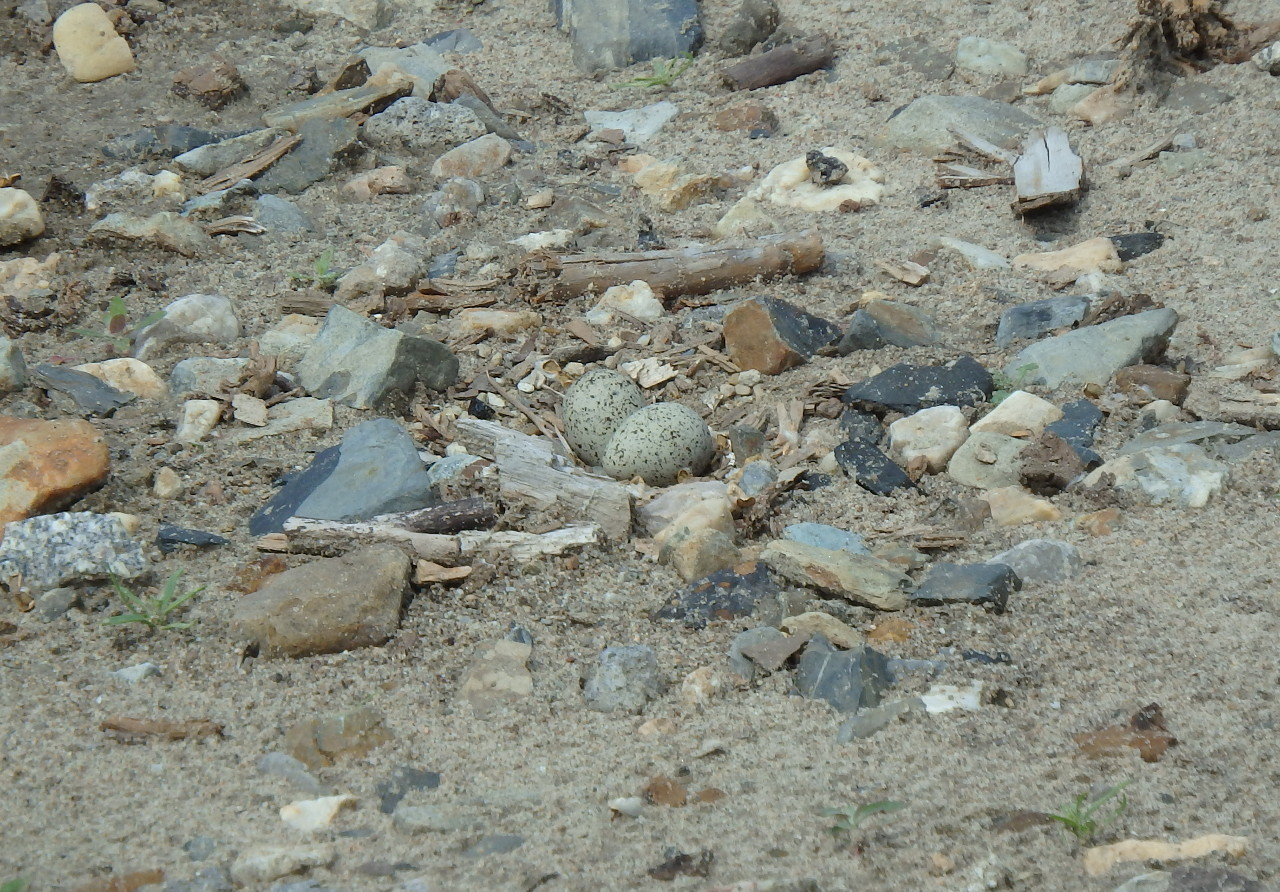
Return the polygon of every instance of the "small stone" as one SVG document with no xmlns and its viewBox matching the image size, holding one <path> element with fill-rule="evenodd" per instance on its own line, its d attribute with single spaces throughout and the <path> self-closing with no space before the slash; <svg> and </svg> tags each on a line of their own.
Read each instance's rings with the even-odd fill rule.
<svg viewBox="0 0 1280 892">
<path fill-rule="evenodd" d="M 579 0 L 558 0 L 553 6 L 559 28 L 569 32 L 572 41 L 574 62 L 585 71 L 614 70 L 652 59 L 677 59 L 697 50 L 704 38 L 697 3 L 692 0 L 636 0 L 605 0 L 586 2 Z"/>
<path fill-rule="evenodd" d="M 918 411 L 889 425 L 890 451 L 895 454 L 909 467 L 918 462 L 922 462 L 929 473 L 936 474 L 945 469 L 952 456 L 968 437 L 970 429 L 962 411 L 956 406 L 936 406 Z"/>
<path fill-rule="evenodd" d="M 287 314 L 258 338 L 261 353 L 270 356 L 277 356 L 282 363 L 293 364 L 300 360 L 315 340 L 323 324 L 321 320 L 301 314 Z M 174 368 L 175 376 L 182 363 Z M 175 377 L 171 376 L 171 385 Z"/>
<path fill-rule="evenodd" d="M 875 300 L 855 312 L 846 331 L 837 345 L 837 350 L 842 356 L 858 350 L 878 349 L 887 345 L 902 347 L 922 346 L 938 343 L 941 339 L 941 332 L 937 329 L 933 317 L 923 310 L 904 304 L 887 300 Z"/>
<path fill-rule="evenodd" d="M 755 611 L 759 603 L 778 594 L 778 589 L 763 562 L 753 562 L 730 569 L 718 571 L 688 585 L 674 601 L 654 612 L 654 620 L 681 620 L 689 627 L 699 629 L 705 627 L 709 620 L 718 619 L 722 620 L 748 616 Z"/>
<path fill-rule="evenodd" d="M 72 78 L 81 83 L 97 82 L 135 69 L 134 57 L 127 41 L 117 33 L 107 13 L 95 3 L 84 3 L 72 7 L 60 15 L 54 23 L 52 35 L 55 50 L 64 67 Z"/>
<path fill-rule="evenodd" d="M 847 408 L 841 414 L 839 420 L 840 431 L 850 440 L 864 442 L 877 447 L 884 438 L 886 432 L 879 420 L 875 415 L 851 408 Z"/>
<path fill-rule="evenodd" d="M 167 500 L 176 498 L 181 495 L 184 489 L 184 485 L 179 474 L 170 467 L 162 466 L 155 473 L 153 477 L 152 492 L 158 498 Z"/>
<path fill-rule="evenodd" d="M 139 331 L 134 340 L 134 356 L 141 361 L 159 353 L 169 345 L 183 343 L 211 343 L 226 347 L 240 337 L 242 328 L 229 298 L 219 294 L 191 294 L 175 300 L 164 308 L 164 317 Z"/>
<path fill-rule="evenodd" d="M 1007 269 L 1011 267 L 1009 261 L 996 252 L 982 246 L 950 237 L 940 237 L 935 240 L 936 245 L 959 254 L 966 262 L 970 268 L 976 270 L 999 269 Z"/>
<path fill-rule="evenodd" d="M 926 152 L 938 152 L 949 148 L 955 141 L 951 128 L 976 135 L 999 146 L 1006 146 L 1043 124 L 1031 116 L 1006 104 L 973 96 L 933 96 L 919 97 L 890 119 L 884 130 L 885 141 L 892 146 Z"/>
<path fill-rule="evenodd" d="M 724 682 L 718 673 L 710 667 L 699 667 L 685 676 L 681 683 L 681 701 L 687 705 L 697 707 L 704 707 L 708 705 L 723 692 Z"/>
<path fill-rule="evenodd" d="M 181 527 L 162 523 L 159 527 L 155 540 L 162 553 L 172 553 L 178 545 L 191 545 L 199 547 L 208 547 L 231 545 L 230 540 L 216 534 L 205 531 Z"/>
<path fill-rule="evenodd" d="M 716 113 L 712 119 L 712 126 L 719 131 L 737 131 L 741 130 L 771 133 L 778 128 L 778 120 L 775 114 L 760 100 L 745 100 L 733 104 Z"/>
<path fill-rule="evenodd" d="M 254 183 L 261 192 L 283 191 L 292 194 L 300 194 L 310 186 L 325 179 L 339 166 L 340 159 L 350 154 L 356 147 L 360 131 L 355 122 L 345 117 L 332 118 L 318 117 L 302 121 L 297 132 L 303 141 L 273 165 Z"/>
<path fill-rule="evenodd" d="M 1114 244 L 1110 239 L 1099 237 L 1057 251 L 1017 255 L 1013 260 L 1013 268 L 1024 268 L 1042 272 L 1068 275 L 1072 278 L 1092 272 L 1119 273 L 1124 268 Z"/>
<path fill-rule="evenodd" d="M 45 230 L 44 218 L 38 205 L 29 193 L 22 189 L 11 187 L 2 187 L 0 191 L 0 247 L 13 245 L 41 235 Z M 95 4 L 84 4 L 93 6 L 98 9 Z"/>
<path fill-rule="evenodd" d="M 1011 44 L 982 37 L 967 36 L 960 39 L 956 52 L 956 64 L 959 68 L 981 74 L 1006 77 L 1021 77 L 1026 75 L 1028 70 L 1028 61 L 1027 56 Z"/>
<path fill-rule="evenodd" d="M 685 209 L 706 196 L 715 185 L 715 178 L 709 174 L 690 173 L 678 162 L 657 159 L 649 155 L 636 155 L 619 161 L 618 170 L 633 174 L 633 181 L 643 194 L 653 200 L 660 210 L 668 212 Z"/>
<path fill-rule="evenodd" d="M 267 846 L 251 848 L 241 853 L 232 864 L 230 872 L 233 881 L 242 886 L 258 886 L 288 876 L 305 872 L 312 868 L 330 866 L 336 859 L 336 853 L 331 845 L 312 845 L 295 847 Z"/>
<path fill-rule="evenodd" d="M 402 800 L 411 792 L 426 791 L 438 789 L 441 778 L 439 773 L 408 766 L 399 766 L 393 770 L 388 779 L 376 784 L 375 791 L 380 801 L 380 811 L 385 814 L 393 814 Z"/>
<path fill-rule="evenodd" d="M 1121 234 L 1109 237 L 1116 246 L 1118 255 L 1121 261 L 1126 262 L 1154 251 L 1160 247 L 1165 240 L 1165 235 L 1152 229 L 1138 232 Z"/>
<path fill-rule="evenodd" d="M 248 87 L 235 66 L 223 59 L 215 57 L 207 61 L 183 69 L 174 75 L 171 91 L 178 96 L 192 98 L 208 108 L 217 110 L 248 92 Z"/>
<path fill-rule="evenodd" d="M 533 690 L 533 679 L 526 665 L 532 650 L 530 644 L 504 639 L 479 644 L 471 664 L 467 670 L 459 690 L 459 696 L 470 704 L 478 716 L 484 718 L 502 706 L 517 702 L 529 696 Z"/>
<path fill-rule="evenodd" d="M 66 367 L 42 363 L 32 370 L 32 381 L 38 387 L 50 392 L 68 396 L 74 403 L 76 412 L 86 415 L 98 414 L 107 415 L 136 398 L 132 395 L 116 389 L 91 374 Z"/>
<path fill-rule="evenodd" d="M 4 528 L 4 537 L 0 544 L 0 580 L 11 590 L 42 592 L 69 583 L 85 580 L 100 580 L 112 575 L 128 580 L 142 576 L 149 569 L 149 562 L 125 520 L 126 515 L 83 512 L 67 512 L 11 521 Z"/>
<path fill-rule="evenodd" d="M 131 685 L 148 678 L 161 676 L 161 669 L 152 662 L 144 662 L 111 673 L 112 675 L 125 681 Z"/>
<path fill-rule="evenodd" d="M 92 243 L 111 245 L 117 242 L 131 243 L 136 242 L 150 245 L 188 257 L 195 257 L 212 249 L 213 242 L 200 225 L 188 218 L 171 211 L 163 211 L 143 218 L 121 213 L 111 213 L 89 228 L 88 237 Z"/>
<path fill-rule="evenodd" d="M 834 456 L 841 469 L 863 488 L 875 494 L 889 496 L 897 489 L 915 489 L 915 484 L 903 469 L 875 446 L 864 441 L 849 440 L 836 446 Z"/>
<path fill-rule="evenodd" d="M 1022 452 L 1019 481 L 1037 495 L 1050 496 L 1065 490 L 1085 473 L 1087 466 L 1073 446 L 1057 435 L 1046 432 L 1034 443 Z"/>
<path fill-rule="evenodd" d="M 948 474 L 959 483 L 982 489 L 990 489 L 1017 484 L 1019 477 L 1019 457 L 1029 444 L 1025 441 L 997 433 L 972 433 L 966 441 L 953 455 L 948 465 Z"/>
<path fill-rule="evenodd" d="M 256 427 L 264 427 L 268 422 L 268 406 L 264 400 L 244 393 L 235 393 L 232 398 L 233 416 L 236 421 Z"/>
<path fill-rule="evenodd" d="M 783 538 L 802 544 L 827 549 L 845 551 L 852 554 L 871 554 L 860 535 L 852 532 L 824 524 L 805 522 L 786 526 L 783 531 Z"/>
<path fill-rule="evenodd" d="M 1010 436 L 1042 433 L 1046 426 L 1062 418 L 1064 413 L 1056 405 L 1025 391 L 1018 390 L 1011 393 L 990 412 L 971 426 L 970 430 L 975 433 L 995 433 Z"/>
<path fill-rule="evenodd" d="M 987 564 L 1003 564 L 1011 568 L 1023 583 L 1048 582 L 1062 582 L 1075 577 L 1083 570 L 1084 562 L 1079 550 L 1069 543 L 1050 539 L 1029 539 L 990 558 Z"/>
<path fill-rule="evenodd" d="M 926 693 L 919 698 L 926 712 L 930 714 L 940 714 L 960 709 L 968 711 L 980 710 L 982 704 L 981 697 L 983 681 L 974 681 L 964 685 L 931 685 Z"/>
<path fill-rule="evenodd" d="M 861 633 L 827 613 L 816 611 L 785 618 L 781 624 L 781 629 L 790 635 L 801 637 L 810 637 L 820 634 L 836 647 L 844 649 L 855 649 L 865 644 L 864 637 Z"/>
<path fill-rule="evenodd" d="M 285 745 L 291 755 L 313 770 L 332 765 L 338 756 L 359 757 L 393 739 L 381 712 L 370 707 L 361 707 L 341 714 L 306 719 L 291 728 L 286 734 Z"/>
<path fill-rule="evenodd" d="M 707 424 L 697 412 L 679 403 L 656 403 L 638 410 L 627 417 L 611 435 L 601 457 L 601 467 L 614 479 L 625 480 L 640 477 L 650 486 L 667 486 L 677 482 L 681 472 L 686 471 L 697 477 L 707 471 L 716 453 L 716 445 Z"/>
<path fill-rule="evenodd" d="M 108 448 L 100 433 L 88 421 L 74 420 L 43 421 L 0 415 L 0 526 L 69 505 L 105 483 L 110 468 Z"/>
<path fill-rule="evenodd" d="M 498 336 L 512 337 L 530 329 L 539 327 L 542 323 L 542 317 L 534 310 L 503 310 L 468 308 L 457 311 L 453 316 L 453 336 L 462 338 L 488 330 Z"/>
<path fill-rule="evenodd" d="M 1005 368 L 1005 374 L 1013 381 L 1021 375 L 1026 379 L 1024 383 L 1056 388 L 1066 385 L 1096 384 L 1105 386 L 1119 369 L 1143 361 L 1153 361 L 1161 357 L 1178 322 L 1178 313 L 1165 307 L 1122 317 L 1036 342 L 1020 351 Z"/>
<path fill-rule="evenodd" d="M 1096 429 L 1103 419 L 1103 412 L 1086 398 L 1062 405 L 1063 418 L 1046 426 L 1046 432 L 1059 436 L 1070 444 L 1088 465 L 1091 456 L 1097 458 L 1091 449 Z"/>
<path fill-rule="evenodd" d="M 292 829 L 303 832 L 312 833 L 329 828 L 342 810 L 355 808 L 358 799 L 350 793 L 292 802 L 280 808 L 279 813 L 282 821 Z"/>
<path fill-rule="evenodd" d="M 887 658 L 871 648 L 861 647 L 847 651 L 835 649 L 822 635 L 816 635 L 809 641 L 799 659 L 796 674 L 796 686 L 802 696 L 812 699 L 822 699 L 839 712 L 854 713 L 861 708 L 871 708 L 879 705 L 882 693 L 888 688 L 891 682 Z"/>
<path fill-rule="evenodd" d="M 1062 512 L 1048 500 L 1036 497 L 1020 486 L 1013 485 L 989 490 L 978 496 L 990 506 L 992 520 L 997 526 L 1006 527 L 1041 521 L 1053 521 L 1062 519 Z"/>
<path fill-rule="evenodd" d="M 362 58 L 375 78 L 393 75 L 410 78 L 414 86 L 414 96 L 427 97 L 433 93 L 436 82 L 449 73 L 451 65 L 443 55 L 448 38 L 437 45 L 430 40 L 402 47 L 371 46 L 359 51 L 358 58 Z"/>
<path fill-rule="evenodd" d="M 1180 407 L 1187 396 L 1191 381 L 1190 375 L 1151 365 L 1139 364 L 1121 369 L 1115 374 L 1115 387 L 1122 392 L 1130 392 L 1134 391 L 1147 395 L 1155 400 L 1166 400 Z"/>
<path fill-rule="evenodd" d="M 108 141 L 102 148 L 102 154 L 108 158 L 126 160 L 146 158 L 171 158 L 199 147 L 232 136 L 226 133 L 221 134 L 181 125 L 164 125 L 140 129 Z"/>
<path fill-rule="evenodd" d="M 1007 347 L 1019 339 L 1034 339 L 1058 329 L 1072 327 L 1082 320 L 1089 309 L 1089 299 L 1081 294 L 1030 302 L 1011 307 L 1001 314 L 996 335 L 996 346 L 1002 348 Z"/>
<path fill-rule="evenodd" d="M 29 378 L 28 370 L 21 350 L 17 342 L 8 338 L 0 337 L 0 394 L 19 391 L 27 385 Z M 0 272 L 0 281 L 5 277 Z M 4 290 L 2 284 L 0 284 L 0 291 Z"/>
<path fill-rule="evenodd" d="M 969 603 L 990 606 L 997 613 L 1005 612 L 1009 595 L 1022 589 L 1022 581 L 1010 566 L 999 563 L 964 565 L 936 561 L 911 597 L 913 603 L 924 605 L 935 605 L 947 603 Z"/>
<path fill-rule="evenodd" d="M 897 411 L 909 414 L 920 409 L 943 405 L 965 407 L 989 400 L 995 387 L 990 373 L 970 356 L 964 356 L 945 365 L 937 366 L 921 366 L 905 363 L 892 366 L 875 376 L 851 386 L 840 398 L 856 408 L 877 412 Z"/>
<path fill-rule="evenodd" d="M 287 781 L 300 791 L 315 796 L 325 796 L 332 795 L 332 790 L 317 779 L 309 771 L 306 764 L 294 757 L 282 752 L 271 752 L 258 759 L 256 767 L 260 774 L 281 778 Z"/>
<path fill-rule="evenodd" d="M 659 552 L 659 562 L 670 566 L 687 582 L 703 578 L 715 572 L 736 566 L 740 559 L 740 552 L 729 535 L 717 529 L 692 529 L 684 527 L 667 537 Z"/>
<path fill-rule="evenodd" d="M 729 356 L 740 368 L 758 370 L 766 374 L 775 375 L 806 362 L 817 350 L 837 340 L 841 334 L 839 328 L 829 321 L 810 314 L 785 301 L 769 297 L 759 297 L 737 302 L 724 318 L 724 339 Z"/>
<path fill-rule="evenodd" d="M 1205 506 L 1210 497 L 1221 489 L 1227 477 L 1226 466 L 1210 457 L 1203 447 L 1190 443 L 1178 443 L 1168 446 L 1159 446 L 1120 456 L 1098 467 L 1084 481 L 1084 486 L 1095 486 L 1107 475 L 1114 480 L 1112 485 L 1116 488 L 1144 493 L 1151 503 L 1173 503 L 1182 507 L 1197 508 Z"/>
<path fill-rule="evenodd" d="M 80 600 L 80 593 L 74 587 L 58 587 L 46 591 L 36 596 L 35 601 L 34 612 L 42 621 L 47 623 L 52 622 L 65 615 L 70 609 L 78 604 Z"/>
<path fill-rule="evenodd" d="M 368 201 L 374 196 L 386 194 L 409 194 L 412 190 L 412 182 L 405 168 L 401 166 L 382 166 L 353 178 L 343 185 L 343 192 L 356 200 Z"/>
<path fill-rule="evenodd" d="M 217 400 L 200 399 L 184 401 L 175 432 L 175 441 L 181 443 L 193 443 L 202 441 L 214 430 L 221 416 L 223 405 Z"/>
<path fill-rule="evenodd" d="M 584 684 L 583 693 L 590 708 L 601 712 L 622 711 L 634 713 L 642 712 L 646 704 L 661 693 L 662 686 L 658 671 L 657 659 L 652 649 L 644 645 L 611 646 L 600 653 Z"/>
<path fill-rule="evenodd" d="M 787 659 L 803 645 L 799 639 L 790 638 L 777 629 L 769 626 L 762 626 L 744 631 L 735 636 L 728 654 L 731 667 L 742 678 L 750 680 L 756 676 L 757 665 L 769 673 L 775 671 L 785 663 Z M 779 659 L 772 659 L 761 649 L 781 645 L 785 641 L 791 645 Z"/>
<path fill-rule="evenodd" d="M 74 367 L 78 371 L 90 374 L 112 387 L 123 392 L 130 393 L 140 398 L 158 400 L 168 397 L 168 389 L 163 380 L 149 365 L 137 359 L 124 357 L 99 362 L 82 364 Z"/>
<path fill-rule="evenodd" d="M 407 590 L 411 562 L 402 550 L 390 545 L 375 545 L 352 551 L 338 558 L 319 559 L 272 577 L 261 589 L 238 600 L 230 622 L 238 638 L 255 642 L 264 656 L 305 656 L 379 645 L 389 639 L 398 628 L 402 602 Z"/>
<path fill-rule="evenodd" d="M 892 565 L 875 557 L 815 547 L 785 540 L 773 540 L 767 544 L 760 559 L 774 572 L 792 582 L 881 610 L 901 610 L 907 602 L 905 593 L 913 587 L 912 581 Z"/>
<path fill-rule="evenodd" d="M 320 229 L 314 220 L 295 203 L 277 196 L 268 194 L 258 196 L 254 203 L 256 221 L 270 231 L 280 233 L 318 232 Z"/>
<path fill-rule="evenodd" d="M 1120 520 L 1122 516 L 1119 510 L 1114 507 L 1082 515 L 1076 519 L 1076 527 L 1091 536 L 1097 537 L 1108 536 L 1114 533 L 1114 527 Z"/>
<path fill-rule="evenodd" d="M 655 322 L 667 313 L 661 301 L 654 293 L 647 283 L 641 280 L 636 280 L 627 285 L 612 286 L 606 290 L 595 307 L 586 313 L 584 318 L 591 325 L 608 326 L 613 323 L 619 311 L 629 316 L 645 322 Z"/>
<path fill-rule="evenodd" d="M 850 717 L 843 722 L 837 732 L 836 743 L 846 744 L 856 740 L 869 738 L 902 716 L 924 708 L 923 702 L 918 698 L 909 698 L 860 711 L 858 715 Z"/>
<path fill-rule="evenodd" d="M 206 143 L 179 154 L 173 159 L 176 165 L 184 171 L 203 177 L 208 177 L 269 145 L 276 139 L 286 133 L 284 129 L 264 128 L 225 139 Z"/>
<path fill-rule="evenodd" d="M 511 143 L 496 134 L 489 133 L 450 150 L 437 159 L 431 169 L 431 174 L 438 178 L 464 177 L 468 178 L 481 177 L 499 170 L 509 162 L 513 151 Z"/>
<path fill-rule="evenodd" d="M 415 155 L 438 156 L 452 148 L 484 135 L 486 130 L 474 111 L 461 105 L 430 102 L 422 98 L 414 96 L 397 100 L 383 111 L 369 118 L 362 129 L 363 139 L 375 148 L 406 151 Z"/>
<path fill-rule="evenodd" d="M 477 830 L 485 826 L 482 818 L 457 812 L 436 805 L 413 805 L 401 804 L 395 810 L 392 817 L 392 824 L 399 832 L 410 835 L 434 832 L 439 833 L 448 833 Z"/>
</svg>

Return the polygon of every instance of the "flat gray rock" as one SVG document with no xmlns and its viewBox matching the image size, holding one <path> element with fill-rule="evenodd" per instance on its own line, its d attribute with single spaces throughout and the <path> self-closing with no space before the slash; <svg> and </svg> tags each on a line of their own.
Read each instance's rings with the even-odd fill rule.
<svg viewBox="0 0 1280 892">
<path fill-rule="evenodd" d="M 1034 343 L 1023 349 L 1006 366 L 1003 373 L 1011 379 L 1052 388 L 1090 384 L 1106 385 L 1118 369 L 1142 362 L 1155 362 L 1161 357 L 1178 322 L 1178 314 L 1173 309 L 1161 308 L 1123 317 L 1096 325 L 1078 329 Z"/>
<path fill-rule="evenodd" d="M 1003 147 L 1008 146 L 1034 128 L 1044 126 L 1039 120 L 1007 104 L 974 96 L 931 96 L 920 97 L 889 119 L 881 135 L 889 145 L 899 148 L 933 152 L 945 149 L 957 141 L 947 128 L 954 127 Z"/>
<path fill-rule="evenodd" d="M 891 684 L 887 660 L 884 655 L 870 648 L 862 647 L 847 651 L 834 648 L 823 635 L 814 635 L 797 661 L 796 686 L 802 696 L 811 699 L 822 699 L 839 712 L 856 713 L 859 709 L 879 706 L 882 692 Z"/>
<path fill-rule="evenodd" d="M 612 70 L 652 59 L 673 59 L 695 51 L 702 44 L 703 36 L 697 0 L 553 0 L 552 4 L 560 29 L 570 32 L 576 64 L 585 71 Z"/>
<path fill-rule="evenodd" d="M 606 712 L 621 710 L 636 713 L 641 712 L 646 704 L 660 693 L 661 687 L 656 656 L 650 647 L 642 645 L 608 647 L 600 653 L 582 691 L 590 708 Z"/>
<path fill-rule="evenodd" d="M 988 559 L 988 564 L 1004 564 L 1011 568 L 1023 582 L 1059 582 L 1072 578 L 1080 573 L 1083 568 L 1083 560 L 1078 549 L 1073 545 L 1064 541 L 1048 539 L 1030 539 Z"/>
</svg>

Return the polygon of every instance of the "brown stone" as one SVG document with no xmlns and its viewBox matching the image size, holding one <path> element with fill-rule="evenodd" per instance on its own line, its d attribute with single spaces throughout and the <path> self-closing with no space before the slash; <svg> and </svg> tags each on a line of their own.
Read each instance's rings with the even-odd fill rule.
<svg viewBox="0 0 1280 892">
<path fill-rule="evenodd" d="M 0 416 L 0 525 L 64 508 L 103 484 L 109 472 L 109 453 L 100 433 L 89 422 L 76 419 L 50 421 Z"/>
<path fill-rule="evenodd" d="M 222 59 L 215 57 L 211 60 L 181 70 L 175 75 L 171 90 L 175 95 L 192 98 L 211 109 L 220 109 L 234 99 L 247 93 L 247 86 L 234 65 Z"/>
<path fill-rule="evenodd" d="M 1026 488 L 1037 495 L 1050 496 L 1061 492 L 1086 470 L 1083 461 L 1067 441 L 1053 433 L 1043 433 L 1037 441 L 1029 446 L 1022 452 L 1019 479 Z"/>
<path fill-rule="evenodd" d="M 821 348 L 837 340 L 841 334 L 839 327 L 828 321 L 812 315 L 784 301 L 767 296 L 738 302 L 726 315 L 723 330 L 726 348 L 733 362 L 743 369 L 754 369 L 773 375 L 802 364 Z"/>
<path fill-rule="evenodd" d="M 1133 391 L 1149 396 L 1151 400 L 1165 400 L 1180 406 L 1186 398 L 1191 382 L 1191 376 L 1153 365 L 1140 364 L 1123 368 L 1115 374 L 1115 386 L 1122 392 Z"/>
<path fill-rule="evenodd" d="M 713 119 L 713 126 L 719 131 L 734 131 L 739 130 L 773 132 L 778 128 L 777 116 L 763 103 L 758 100 L 745 100 L 731 105 L 716 113 Z"/>
</svg>

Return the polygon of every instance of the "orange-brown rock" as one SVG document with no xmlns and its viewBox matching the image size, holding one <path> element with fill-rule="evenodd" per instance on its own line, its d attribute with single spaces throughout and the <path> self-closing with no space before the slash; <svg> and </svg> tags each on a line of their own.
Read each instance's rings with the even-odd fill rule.
<svg viewBox="0 0 1280 892">
<path fill-rule="evenodd" d="M 87 421 L 76 419 L 48 421 L 0 415 L 0 525 L 61 509 L 104 484 L 109 471 L 109 452 L 100 432 Z"/>
<path fill-rule="evenodd" d="M 726 347 L 732 361 L 743 369 L 755 369 L 771 376 L 804 363 L 819 349 L 838 339 L 842 331 L 833 323 L 808 313 L 782 300 L 770 297 L 759 297 L 740 301 L 726 314 L 723 331 Z"/>
</svg>

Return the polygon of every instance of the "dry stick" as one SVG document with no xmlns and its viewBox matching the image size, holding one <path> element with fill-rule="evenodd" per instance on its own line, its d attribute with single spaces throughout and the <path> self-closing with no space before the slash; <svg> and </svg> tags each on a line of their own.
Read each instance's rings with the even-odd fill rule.
<svg viewBox="0 0 1280 892">
<path fill-rule="evenodd" d="M 723 80 L 732 90 L 746 90 L 781 84 L 830 65 L 834 54 L 833 48 L 825 38 L 814 38 L 781 46 L 759 55 L 748 57 L 722 71 Z"/>
<path fill-rule="evenodd" d="M 494 509 L 482 497 L 468 497 L 412 511 L 378 517 L 377 521 L 395 524 L 413 532 L 443 534 L 458 532 L 462 530 L 490 527 L 497 519 Z"/>
<path fill-rule="evenodd" d="M 249 179 L 264 171 L 300 143 L 303 138 L 297 134 L 287 134 L 279 137 L 269 145 L 241 161 L 229 166 L 200 182 L 197 187 L 198 191 L 203 194 L 228 188 L 244 179 Z"/>
<path fill-rule="evenodd" d="M 613 252 L 594 254 L 560 255 L 545 252 L 529 255 L 520 265 L 518 276 L 522 289 L 531 295 L 532 302 L 547 300 L 561 301 L 639 279 L 646 281 L 654 291 L 661 291 L 669 298 L 684 294 L 703 294 L 762 278 L 770 278 L 811 272 L 821 265 L 824 255 L 822 239 L 810 230 L 704 247 L 644 252 Z"/>
<path fill-rule="evenodd" d="M 496 383 L 486 371 L 483 376 L 489 387 L 503 399 L 516 407 L 533 423 L 540 433 L 551 441 L 563 443 L 563 439 L 560 435 L 549 430 L 539 415 L 524 401 Z M 567 451 L 568 446 L 564 444 Z"/>
</svg>

